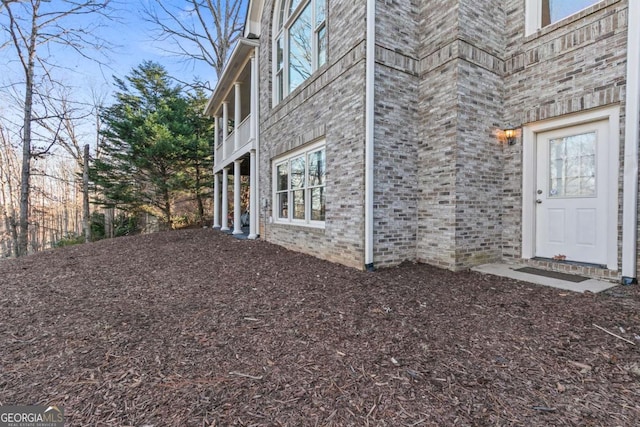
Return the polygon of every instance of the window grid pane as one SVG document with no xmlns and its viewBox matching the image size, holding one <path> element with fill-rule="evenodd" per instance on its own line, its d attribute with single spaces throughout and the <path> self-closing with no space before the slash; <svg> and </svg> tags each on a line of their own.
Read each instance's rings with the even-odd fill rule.
<svg viewBox="0 0 640 427">
<path fill-rule="evenodd" d="M 277 193 L 278 218 L 283 219 L 288 219 L 288 192 Z"/>
<path fill-rule="evenodd" d="M 328 59 L 327 29 L 326 25 L 327 5 L 326 0 L 282 0 L 278 13 L 278 20 L 273 29 L 273 44 L 274 54 L 273 73 L 274 77 L 272 90 L 274 102 L 279 103 L 311 76 L 312 72 L 325 64 Z"/>
<path fill-rule="evenodd" d="M 310 189 L 311 207 L 311 221 L 325 221 L 325 187 L 318 187 Z"/>
<path fill-rule="evenodd" d="M 276 48 L 276 58 L 277 70 L 279 71 L 283 69 L 284 61 L 284 53 L 283 38 L 281 34 L 278 38 Z"/>
<path fill-rule="evenodd" d="M 293 215 L 293 219 L 300 220 L 305 220 L 305 190 L 297 190 L 292 192 L 293 193 L 294 209 Z"/>
<path fill-rule="evenodd" d="M 325 0 L 316 0 L 315 26 L 317 27 L 324 23 L 326 15 L 326 7 Z"/>
<path fill-rule="evenodd" d="M 566 197 L 596 197 L 596 136 L 595 132 L 549 140 L 549 197 L 555 198 Z"/>
<path fill-rule="evenodd" d="M 320 150 L 313 152 L 309 155 L 309 186 L 314 186 L 323 185 L 325 180 L 325 150 Z"/>
<path fill-rule="evenodd" d="M 284 163 L 277 166 L 277 190 L 280 191 L 287 190 L 289 186 L 288 177 L 288 163 Z"/>
<path fill-rule="evenodd" d="M 282 28 L 284 24 L 285 18 L 285 9 L 287 1 L 288 0 L 282 0 L 280 6 L 280 10 L 278 16 L 279 17 L 278 22 L 278 28 Z"/>
<path fill-rule="evenodd" d="M 311 75 L 312 69 L 312 63 L 311 22 L 311 8 L 309 3 L 290 27 L 289 34 L 289 68 L 289 93 L 294 90 Z"/>
<path fill-rule="evenodd" d="M 576 13 L 602 0 L 541 0 L 541 20 L 542 27 L 544 27 L 559 21 Z"/>
<path fill-rule="evenodd" d="M 317 32 L 316 39 L 317 37 L 317 62 L 319 68 L 326 63 L 327 53 L 327 46 L 326 27 L 323 25 Z"/>
<path fill-rule="evenodd" d="M 313 150 L 276 165 L 275 202 L 275 215 L 279 220 L 290 221 L 321 222 L 325 221 L 325 210 L 326 200 L 325 193 L 326 167 L 325 148 Z"/>
<path fill-rule="evenodd" d="M 301 188 L 305 187 L 305 157 L 299 157 L 291 160 L 291 188 L 294 189 Z"/>
</svg>

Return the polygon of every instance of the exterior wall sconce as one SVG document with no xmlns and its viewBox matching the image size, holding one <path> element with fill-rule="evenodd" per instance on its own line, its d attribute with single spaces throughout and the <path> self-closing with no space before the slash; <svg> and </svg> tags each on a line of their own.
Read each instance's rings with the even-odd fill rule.
<svg viewBox="0 0 640 427">
<path fill-rule="evenodd" d="M 517 133 L 517 129 L 513 128 L 508 128 L 504 129 L 504 136 L 507 144 L 511 146 L 515 144 L 516 143 Z"/>
</svg>

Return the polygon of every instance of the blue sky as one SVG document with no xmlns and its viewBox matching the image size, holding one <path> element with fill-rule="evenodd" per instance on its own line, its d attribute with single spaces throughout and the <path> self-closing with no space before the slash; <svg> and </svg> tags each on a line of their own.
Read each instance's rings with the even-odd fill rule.
<svg viewBox="0 0 640 427">
<path fill-rule="evenodd" d="M 596 0 L 574 0 L 570 1 L 566 0 L 556 0 L 550 2 L 551 16 L 551 22 L 555 22 L 571 15 L 596 3 Z"/>
<path fill-rule="evenodd" d="M 144 61 L 149 60 L 162 64 L 170 75 L 186 82 L 192 82 L 196 76 L 202 81 L 209 81 L 211 87 L 215 86 L 215 74 L 209 65 L 196 63 L 170 54 L 162 49 L 162 44 L 154 41 L 153 27 L 143 19 L 142 12 L 143 6 L 150 0 L 118 0 L 117 20 L 107 22 L 95 32 L 103 39 L 109 41 L 114 47 L 108 51 L 108 56 L 104 64 L 99 64 L 84 57 L 71 49 L 52 46 L 39 50 L 39 54 L 51 64 L 53 78 L 69 89 L 69 101 L 76 103 L 83 103 L 88 112 L 93 104 L 93 93 L 97 94 L 105 105 L 113 103 L 113 75 L 123 78 Z M 9 45 L 0 50 L 0 125 L 11 132 L 13 143 L 18 146 L 22 124 L 22 113 L 21 102 L 24 97 L 24 75 L 13 46 Z M 90 116 L 76 123 L 78 133 L 81 139 L 91 144 L 95 141 L 95 122 Z M 77 22 L 95 24 L 95 17 L 85 15 L 74 18 Z M 162 0 L 168 5 L 185 6 L 184 0 Z M 8 34 L 0 32 L 0 46 L 8 40 Z M 6 11 L 0 11 L 0 23 L 4 24 L 7 19 Z M 93 57 L 102 57 L 98 52 L 86 51 L 86 55 Z M 59 0 L 53 0 L 45 7 L 54 7 L 60 4 Z M 75 22 L 65 22 L 65 27 L 72 26 Z"/>
<path fill-rule="evenodd" d="M 116 74 L 120 76 L 125 75 L 144 60 L 152 60 L 160 63 L 166 67 L 170 75 L 182 78 L 187 81 L 192 81 L 195 76 L 203 80 L 211 80 L 214 74 L 208 65 L 195 63 L 172 55 L 163 50 L 162 42 L 153 41 L 154 34 L 153 27 L 142 18 L 142 5 L 144 1 L 131 1 L 123 3 L 124 15 L 120 18 L 122 22 L 111 25 L 106 30 L 103 37 L 118 45 L 110 55 L 114 60 L 109 69 L 103 69 L 104 73 L 109 75 L 109 81 L 111 81 L 110 74 Z M 178 7 L 183 7 L 186 2 L 179 0 L 171 0 L 164 3 L 174 4 Z M 165 47 L 170 48 L 167 44 Z"/>
<path fill-rule="evenodd" d="M 55 65 L 55 77 L 73 88 L 74 95 L 85 99 L 90 96 L 91 89 L 102 94 L 112 92 L 113 75 L 124 77 L 144 60 L 150 60 L 160 63 L 168 70 L 169 74 L 190 82 L 196 77 L 202 80 L 209 80 L 212 87 L 214 74 L 208 65 L 195 63 L 169 54 L 162 49 L 162 43 L 154 41 L 153 27 L 142 18 L 142 10 L 147 0 L 128 1 L 124 0 L 117 4 L 116 21 L 105 22 L 104 26 L 98 30 L 100 36 L 115 46 L 108 53 L 108 57 L 102 65 L 87 59 L 67 48 L 52 47 L 49 52 L 41 51 L 39 53 L 50 53 L 50 62 Z M 15 51 L 10 45 L 0 51 L 0 86 L 4 92 L 10 83 L 24 80 L 23 74 L 16 60 Z M 164 3 L 184 8 L 185 2 L 180 0 L 169 0 Z M 88 22 L 95 22 L 95 18 L 87 15 L 73 19 L 82 20 L 92 19 Z M 87 51 L 88 56 L 100 56 L 91 51 Z M 3 34 L 0 43 L 5 41 L 7 36 Z M 0 11 L 0 19 L 4 19 L 4 13 Z"/>
</svg>

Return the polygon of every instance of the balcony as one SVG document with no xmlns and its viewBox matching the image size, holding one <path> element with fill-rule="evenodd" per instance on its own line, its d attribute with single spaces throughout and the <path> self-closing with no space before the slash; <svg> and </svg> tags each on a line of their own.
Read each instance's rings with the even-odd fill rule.
<svg viewBox="0 0 640 427">
<path fill-rule="evenodd" d="M 258 238 L 258 216 L 257 201 L 259 192 L 257 175 L 259 130 L 258 123 L 259 41 L 253 37 L 239 39 L 204 111 L 208 115 L 214 118 L 215 123 L 214 152 L 214 194 L 213 227 L 225 231 L 230 231 L 229 202 L 229 190 L 233 192 L 233 234 L 243 234 L 241 217 L 243 213 L 249 212 L 249 239 Z M 249 203 L 243 206 L 241 180 L 245 176 L 249 176 Z M 233 173 L 231 187 L 229 173 Z"/>
<path fill-rule="evenodd" d="M 220 166 L 222 167 L 230 163 L 237 158 L 240 157 L 255 148 L 255 137 L 251 137 L 251 115 L 247 115 L 237 128 L 231 131 L 226 138 L 220 138 L 222 140 L 216 147 L 214 160 L 216 168 Z M 236 133 L 238 134 L 236 143 Z"/>
<path fill-rule="evenodd" d="M 259 44 L 257 40 L 241 38 L 235 48 L 225 69 L 222 74 L 205 110 L 205 114 L 214 117 L 216 128 L 214 146 L 214 172 L 219 172 L 238 159 L 249 156 L 252 150 L 256 150 L 257 132 L 258 78 L 257 52 Z"/>
</svg>

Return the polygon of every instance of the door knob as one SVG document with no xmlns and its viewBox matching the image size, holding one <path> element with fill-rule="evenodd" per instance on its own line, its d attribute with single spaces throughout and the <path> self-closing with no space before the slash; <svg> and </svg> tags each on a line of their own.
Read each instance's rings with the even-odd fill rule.
<svg viewBox="0 0 640 427">
<path fill-rule="evenodd" d="M 541 199 L 537 199 L 536 202 L 537 204 L 541 204 L 542 202 L 542 200 Z"/>
</svg>

